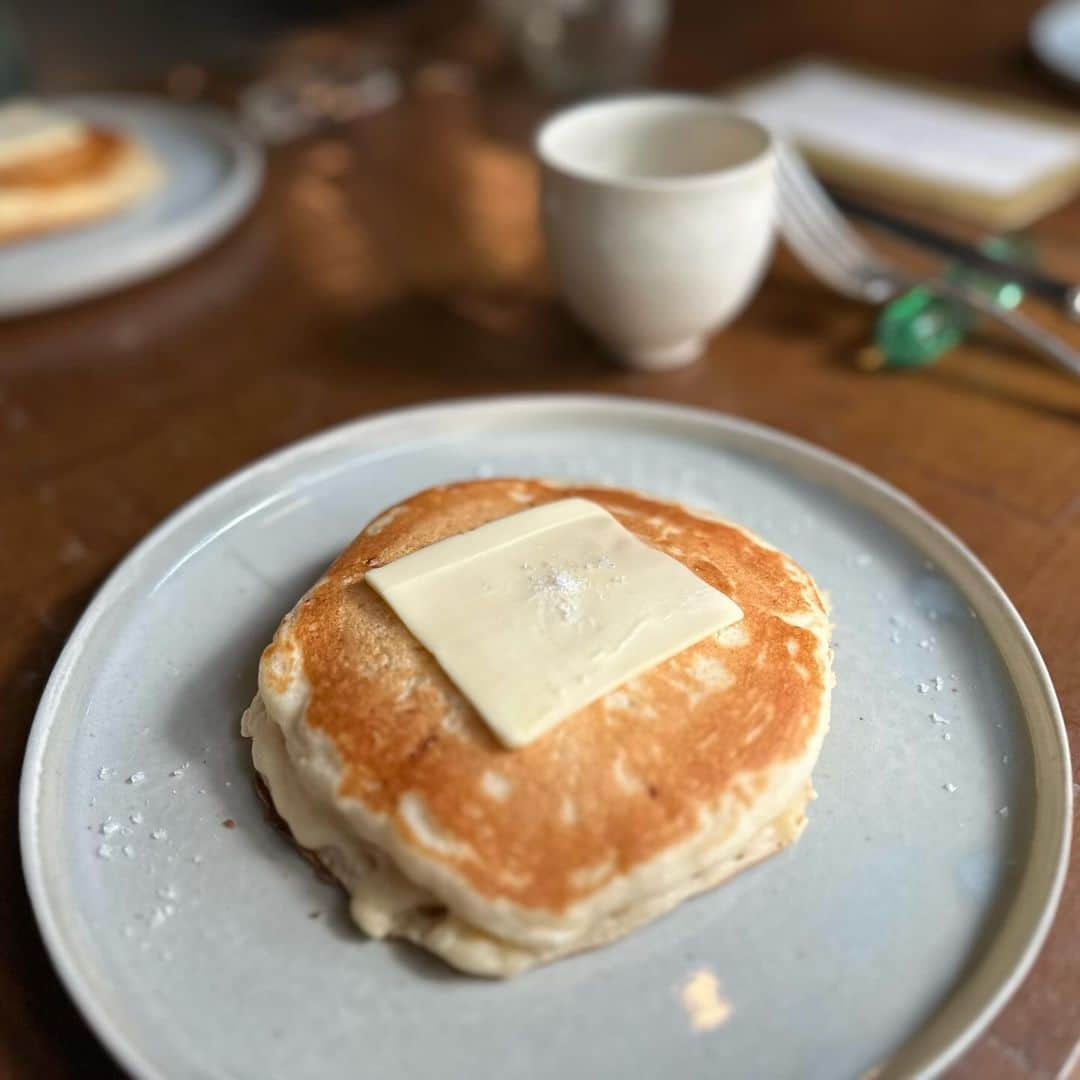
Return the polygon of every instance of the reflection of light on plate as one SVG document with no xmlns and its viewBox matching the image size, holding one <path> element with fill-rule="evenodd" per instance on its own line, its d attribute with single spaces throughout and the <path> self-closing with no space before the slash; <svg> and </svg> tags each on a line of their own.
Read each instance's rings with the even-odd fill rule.
<svg viewBox="0 0 1080 1080">
<path fill-rule="evenodd" d="M 721 995 L 719 981 L 709 969 L 702 969 L 691 974 L 683 986 L 681 992 L 682 1003 L 689 1016 L 692 1029 L 696 1031 L 706 1031 L 714 1029 L 727 1021 L 733 1012 L 732 1004 Z"/>
</svg>

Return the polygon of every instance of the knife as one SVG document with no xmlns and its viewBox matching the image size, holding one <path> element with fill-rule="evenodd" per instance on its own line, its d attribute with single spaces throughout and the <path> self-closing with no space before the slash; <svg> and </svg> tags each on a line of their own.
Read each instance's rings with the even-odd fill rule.
<svg viewBox="0 0 1080 1080">
<path fill-rule="evenodd" d="M 1000 280 L 1015 281 L 1030 292 L 1052 303 L 1071 320 L 1080 322 L 1080 285 L 1070 284 L 1043 273 L 1036 269 L 991 257 L 975 247 L 923 225 L 861 202 L 831 189 L 830 194 L 845 213 L 862 220 L 902 239 L 951 258 L 967 266 L 984 271 Z"/>
</svg>

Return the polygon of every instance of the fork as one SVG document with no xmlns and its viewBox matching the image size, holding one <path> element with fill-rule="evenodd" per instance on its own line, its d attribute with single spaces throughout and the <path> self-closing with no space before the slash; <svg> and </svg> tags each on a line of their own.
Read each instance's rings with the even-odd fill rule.
<svg viewBox="0 0 1080 1080">
<path fill-rule="evenodd" d="M 808 270 L 842 294 L 880 305 L 917 284 L 932 294 L 965 305 L 1009 330 L 1049 362 L 1080 378 L 1080 354 L 1062 339 L 1019 312 L 1002 307 L 974 286 L 939 278 L 925 279 L 878 254 L 848 222 L 795 149 L 779 140 L 776 148 L 778 199 L 781 234 Z"/>
</svg>

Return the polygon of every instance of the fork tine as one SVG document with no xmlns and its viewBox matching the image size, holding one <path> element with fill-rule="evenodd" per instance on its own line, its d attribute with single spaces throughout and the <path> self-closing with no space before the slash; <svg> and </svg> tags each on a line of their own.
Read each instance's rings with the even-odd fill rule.
<svg viewBox="0 0 1080 1080">
<path fill-rule="evenodd" d="M 853 269 L 848 260 L 838 255 L 835 249 L 822 239 L 822 233 L 807 224 L 798 199 L 782 186 L 779 200 L 782 236 L 809 271 L 823 279 L 840 293 L 865 300 L 865 289 L 862 279 Z"/>
<path fill-rule="evenodd" d="M 875 302 L 882 302 L 895 292 L 883 263 L 833 206 L 826 193 L 811 175 L 795 151 L 782 147 L 778 153 L 779 210 L 784 234 L 807 268 L 847 295 Z"/>
<path fill-rule="evenodd" d="M 842 215 L 794 148 L 785 144 L 778 147 L 778 155 L 780 179 L 804 209 L 809 225 L 819 228 L 831 249 L 835 249 L 854 263 L 864 266 L 878 262 L 872 250 Z"/>
<path fill-rule="evenodd" d="M 853 258 L 849 252 L 843 252 L 833 240 L 831 232 L 810 216 L 806 198 L 792 187 L 787 176 L 781 173 L 779 177 L 779 211 L 783 236 L 811 271 L 824 277 L 832 285 L 848 295 L 863 296 L 862 275 L 863 260 Z"/>
<path fill-rule="evenodd" d="M 803 196 L 783 181 L 779 186 L 779 213 L 786 232 L 791 230 L 814 250 L 818 261 L 823 261 L 852 277 L 859 276 L 865 261 L 837 240 L 830 229 L 823 225 Z"/>
</svg>

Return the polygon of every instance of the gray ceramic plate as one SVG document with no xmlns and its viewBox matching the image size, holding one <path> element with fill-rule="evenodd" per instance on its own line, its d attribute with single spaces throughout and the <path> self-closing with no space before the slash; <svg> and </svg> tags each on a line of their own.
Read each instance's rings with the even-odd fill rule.
<svg viewBox="0 0 1080 1080">
<path fill-rule="evenodd" d="M 1029 29 L 1029 42 L 1036 57 L 1053 73 L 1076 86 L 1080 86 L 1080 0 L 1057 0 L 1040 9 L 1033 19 Z"/>
<path fill-rule="evenodd" d="M 164 167 L 167 179 L 159 190 L 130 209 L 94 223 L 16 242 L 0 248 L 0 317 L 25 315 L 99 295 L 167 270 L 204 250 L 242 217 L 259 191 L 262 174 L 262 152 L 222 110 L 133 95 L 83 95 L 55 99 L 54 104 L 102 125 L 134 135 L 150 147 Z"/>
<path fill-rule="evenodd" d="M 431 406 L 352 423 L 283 451 L 215 487 L 161 526 L 119 567 L 80 622 L 52 675 L 33 728 L 22 781 L 21 828 L 26 876 L 42 930 L 59 972 L 94 1029 L 130 1071 L 145 1077 L 565 1077 L 681 1076 L 853 1077 L 886 1060 L 896 1076 L 936 1070 L 962 1050 L 1018 984 L 1046 931 L 1064 876 L 1071 792 L 1063 720 L 1035 644 L 1005 596 L 966 549 L 904 496 L 853 466 L 785 435 L 717 414 L 627 400 L 529 396 Z M 800 844 L 617 944 L 502 984 L 460 977 L 408 946 L 364 941 L 346 920 L 340 892 L 322 883 L 261 816 L 236 721 L 253 692 L 257 657 L 279 619 L 337 551 L 382 507 L 434 482 L 488 474 L 563 476 L 622 484 L 711 509 L 745 523 L 804 563 L 833 597 L 838 685 L 808 829 Z M 692 991 L 715 977 L 723 1007 L 690 1008 Z"/>
</svg>

